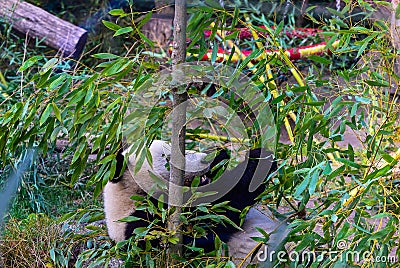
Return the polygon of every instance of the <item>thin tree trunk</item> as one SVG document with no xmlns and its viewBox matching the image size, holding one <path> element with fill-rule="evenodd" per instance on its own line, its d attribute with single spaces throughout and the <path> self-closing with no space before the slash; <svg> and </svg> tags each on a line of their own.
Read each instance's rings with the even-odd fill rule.
<svg viewBox="0 0 400 268">
<path fill-rule="evenodd" d="M 181 191 L 184 179 L 185 161 L 185 137 L 186 131 L 185 127 L 186 119 L 186 109 L 187 93 L 186 91 L 182 92 L 177 87 L 172 90 L 173 96 L 172 130 L 171 145 L 171 154 L 170 165 L 171 171 L 169 189 L 169 208 L 172 208 L 171 203 L 177 208 L 170 217 L 168 228 L 171 231 L 176 231 L 176 236 L 179 242 L 175 245 L 171 245 L 169 253 L 170 257 L 174 254 L 182 256 L 182 237 L 180 217 L 183 200 L 183 192 Z M 175 70 L 177 65 L 185 61 L 186 53 L 186 0 L 175 0 L 174 34 L 173 49 L 172 57 L 173 71 Z M 174 261 L 171 257 L 170 260 L 173 264 Z"/>
</svg>

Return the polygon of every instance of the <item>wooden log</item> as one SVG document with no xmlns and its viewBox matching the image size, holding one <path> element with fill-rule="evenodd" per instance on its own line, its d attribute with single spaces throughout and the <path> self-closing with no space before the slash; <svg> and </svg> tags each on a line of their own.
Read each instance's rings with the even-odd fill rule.
<svg viewBox="0 0 400 268">
<path fill-rule="evenodd" d="M 13 28 L 19 32 L 34 38 L 43 39 L 46 45 L 59 51 L 63 57 L 70 57 L 77 58 L 82 52 L 87 39 L 87 31 L 81 28 L 59 18 L 47 12 L 40 8 L 26 2 L 18 0 L 0 0 L 0 17 L 2 17 L 9 21 Z"/>
</svg>

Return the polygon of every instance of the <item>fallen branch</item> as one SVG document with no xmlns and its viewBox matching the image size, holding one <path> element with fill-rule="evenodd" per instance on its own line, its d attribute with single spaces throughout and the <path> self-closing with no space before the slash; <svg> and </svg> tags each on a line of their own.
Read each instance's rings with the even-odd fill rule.
<svg viewBox="0 0 400 268">
<path fill-rule="evenodd" d="M 22 34 L 26 34 L 32 38 L 43 39 L 44 44 L 57 50 L 65 57 L 69 57 L 78 58 L 84 48 L 87 38 L 87 31 L 84 29 L 74 25 L 55 16 L 34 5 L 18 0 L 0 0 L 0 17 L 2 17 L 9 21 L 13 28 Z"/>
</svg>

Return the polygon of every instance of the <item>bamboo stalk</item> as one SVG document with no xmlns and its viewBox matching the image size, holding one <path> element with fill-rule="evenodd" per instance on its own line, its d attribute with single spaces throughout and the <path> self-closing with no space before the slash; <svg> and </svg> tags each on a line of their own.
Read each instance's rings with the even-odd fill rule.
<svg viewBox="0 0 400 268">
<path fill-rule="evenodd" d="M 277 99 L 278 95 L 277 86 L 273 78 L 271 68 L 269 63 L 266 63 L 266 71 L 267 77 L 271 82 L 274 87 L 275 88 L 271 90 L 271 93 L 275 99 L 276 97 Z M 285 116 L 284 120 L 284 124 L 288 134 L 289 139 L 293 145 L 294 143 L 294 136 L 288 119 Z M 256 42 L 256 44 L 259 49 L 263 51 L 262 55 L 265 59 L 268 57 L 261 42 L 257 41 Z M 250 29 L 254 40 L 259 40 L 259 37 L 255 30 L 251 27 Z M 281 105 L 285 106 L 285 102 L 283 100 L 279 103 L 281 103 Z M 246 16 L 245 14 L 245 18 L 248 23 L 249 20 L 248 16 Z M 263 76 L 260 76 L 260 81 L 263 82 L 262 80 L 264 80 Z M 294 122 L 297 122 L 296 121 L 294 118 Z M 294 117 L 295 118 L 295 116 L 293 113 Z M 279 109 L 282 110 L 282 108 Z"/>
<path fill-rule="evenodd" d="M 357 186 L 350 191 L 349 194 L 350 197 L 343 202 L 343 207 L 349 206 L 348 205 L 357 197 L 365 190 L 365 189 L 366 188 L 360 185 L 358 186 Z M 393 157 L 395 161 L 396 161 L 400 160 L 400 148 L 399 148 L 392 157 Z M 380 170 L 381 169 L 389 165 L 390 163 L 387 162 L 379 166 Z"/>
<path fill-rule="evenodd" d="M 196 134 L 190 133 L 185 134 L 189 137 L 197 137 L 201 139 L 210 139 L 216 141 L 232 142 L 237 143 L 248 143 L 252 140 L 248 139 L 242 139 L 231 137 L 216 135 L 207 134 L 203 133 L 198 133 Z"/>
<path fill-rule="evenodd" d="M 228 45 L 231 49 L 234 48 L 235 48 L 235 53 L 239 56 L 237 57 L 241 58 L 243 61 L 246 57 L 241 51 L 232 41 L 233 40 L 226 40 Z M 289 138 L 292 144 L 294 144 L 294 137 L 292 131 L 290 127 L 290 124 L 286 117 L 285 116 L 284 123 L 288 133 Z M 248 62 L 247 65 L 249 68 L 253 73 L 257 70 L 254 68 L 254 64 L 250 62 Z M 260 76 L 259 78 L 260 82 L 264 83 L 266 81 L 265 80 L 263 76 Z M 216 33 L 221 36 L 223 36 L 223 34 L 221 30 L 217 30 Z M 270 92 L 273 94 L 274 97 L 277 97 L 277 92 L 275 91 L 274 90 Z M 210 27 L 214 27 L 214 23 L 211 23 Z M 273 91 L 275 92 L 273 93 L 272 93 Z"/>
<path fill-rule="evenodd" d="M 299 84 L 301 86 L 305 86 L 305 85 L 301 77 L 298 73 L 294 68 L 290 69 L 296 80 Z M 250 23 L 249 25 L 249 18 L 245 14 L 245 18 L 248 24 L 247 26 L 251 29 L 251 32 L 254 39 L 256 40 L 260 39 L 258 35 L 254 29 Z M 267 75 L 269 79 L 273 79 L 272 73 L 271 70 L 269 63 L 266 64 Z M 295 114 L 291 111 L 287 112 L 291 118 L 294 122 L 298 122 Z M 335 158 L 332 153 L 328 153 L 327 156 L 331 161 L 337 163 L 337 162 Z M 285 119 L 285 126 L 287 130 L 289 129 L 291 131 L 290 125 L 286 117 Z M 260 50 L 264 50 L 263 45 L 259 42 L 257 40 L 256 45 Z M 278 96 L 278 91 L 275 89 L 270 92 L 272 93 L 275 98 Z M 316 142 L 320 142 L 317 138 L 313 137 Z M 285 106 L 285 103 L 282 99 L 281 104 Z M 263 54 L 266 59 L 267 56 L 264 52 Z M 276 88 L 276 83 L 272 80 L 275 87 Z M 293 135 L 294 134 L 291 134 L 293 139 L 294 141 Z M 288 131 L 288 133 L 290 139 L 290 135 Z M 319 112 L 318 109 L 317 112 Z"/>
</svg>

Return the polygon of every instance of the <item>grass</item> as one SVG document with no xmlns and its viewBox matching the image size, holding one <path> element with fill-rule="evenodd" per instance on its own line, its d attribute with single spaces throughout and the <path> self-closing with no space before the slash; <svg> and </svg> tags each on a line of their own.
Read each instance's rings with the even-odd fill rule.
<svg viewBox="0 0 400 268">
<path fill-rule="evenodd" d="M 68 169 L 68 157 L 62 158 L 53 156 L 39 159 L 38 157 L 31 171 L 22 180 L 18 193 L 10 209 L 9 216 L 6 222 L 0 242 L 0 267 L 68 267 L 68 263 L 73 263 L 75 258 L 84 247 L 91 236 L 86 237 L 84 229 L 86 222 L 82 225 L 80 221 L 84 222 L 94 220 L 89 217 L 86 218 L 80 214 L 96 215 L 95 221 L 102 217 L 94 212 L 87 212 L 86 207 L 97 208 L 102 207 L 100 198 L 93 199 L 93 189 L 84 185 L 85 176 L 82 177 L 82 181 L 71 187 L 68 183 L 66 173 Z M 77 212 L 81 221 L 67 220 L 68 233 L 63 228 L 65 221 L 59 219 L 63 216 L 68 215 L 72 216 Z M 0 175 L 1 182 L 6 177 L 4 173 Z M 99 226 L 98 231 L 104 233 L 103 227 Z"/>
<path fill-rule="evenodd" d="M 101 206 L 101 199 L 93 199 L 93 189 L 85 187 L 84 176 L 78 184 L 70 186 L 66 173 L 69 165 L 68 160 L 52 156 L 53 157 L 38 158 L 30 173 L 25 176 L 22 180 L 20 189 L 10 210 L 10 215 L 17 219 L 23 219 L 32 213 L 45 213 L 54 219 L 63 215 L 91 205 L 96 205 Z"/>
<path fill-rule="evenodd" d="M 5 267 L 51 267 L 51 259 L 50 252 L 54 245 L 60 238 L 62 236 L 61 227 L 52 219 L 43 214 L 32 214 L 23 220 L 18 220 L 14 218 L 10 219 L 5 227 L 4 234 L 0 243 L 0 266 Z"/>
</svg>

